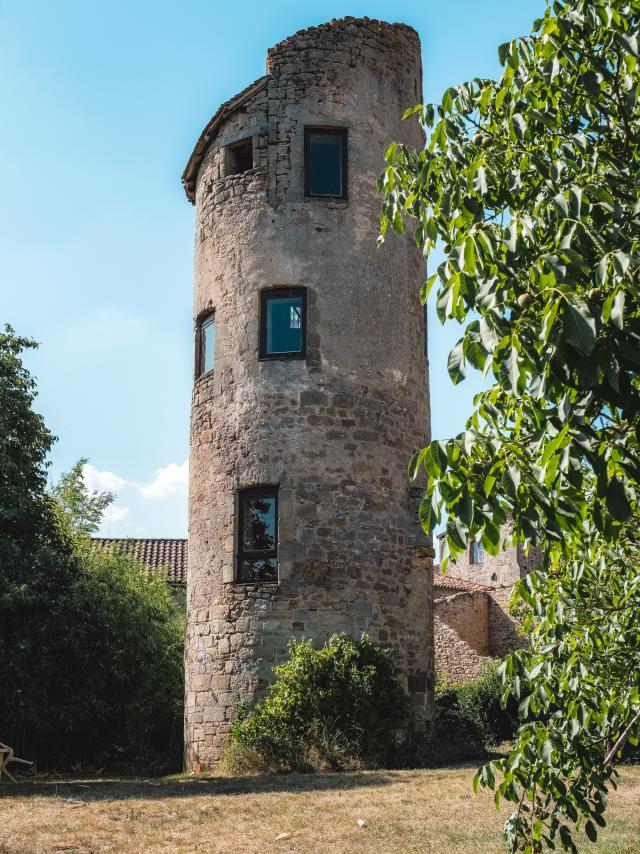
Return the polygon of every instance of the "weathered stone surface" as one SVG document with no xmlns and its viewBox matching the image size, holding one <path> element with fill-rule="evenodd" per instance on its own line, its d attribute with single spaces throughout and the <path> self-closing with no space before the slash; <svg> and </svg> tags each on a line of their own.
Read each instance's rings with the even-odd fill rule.
<svg viewBox="0 0 640 854">
<path fill-rule="evenodd" d="M 267 81 L 221 123 L 199 169 L 196 187 L 195 318 L 214 309 L 216 316 L 215 369 L 194 383 L 190 451 L 190 524 L 186 666 L 186 764 L 214 765 L 226 741 L 237 700 L 252 701 L 265 686 L 291 635 L 322 641 L 338 630 L 357 636 L 363 632 L 397 647 L 403 672 L 422 718 L 430 717 L 433 676 L 431 553 L 416 520 L 419 493 L 407 487 L 406 466 L 410 454 L 430 438 L 424 319 L 417 295 L 424 262 L 412 241 L 392 238 L 380 249 L 375 248 L 375 226 L 380 199 L 374 188 L 386 145 L 393 139 L 419 146 L 423 143 L 417 122 L 400 122 L 404 109 L 421 99 L 420 45 L 416 33 L 407 26 L 347 18 L 299 33 L 269 51 Z M 235 583 L 236 500 L 239 489 L 262 485 L 279 486 L 278 582 L 263 585 Z M 258 361 L 260 291 L 278 285 L 307 287 L 307 355 L 305 360 Z M 305 124 L 349 128 L 349 200 L 304 198 L 303 145 Z M 225 145 L 251 135 L 253 140 L 253 170 L 225 178 Z"/>
<path fill-rule="evenodd" d="M 508 612 L 509 601 L 513 586 L 506 586 L 451 594 L 447 591 L 435 589 L 437 595 L 434 601 L 434 641 L 436 670 L 437 678 L 451 684 L 458 684 L 471 680 L 480 674 L 490 659 L 503 657 L 506 653 L 525 645 L 525 639 L 519 634 L 517 620 Z"/>
</svg>

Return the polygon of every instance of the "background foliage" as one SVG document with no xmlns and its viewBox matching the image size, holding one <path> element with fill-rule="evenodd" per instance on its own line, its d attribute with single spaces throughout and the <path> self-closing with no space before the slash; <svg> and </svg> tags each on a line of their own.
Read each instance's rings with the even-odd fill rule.
<svg viewBox="0 0 640 854">
<path fill-rule="evenodd" d="M 80 462 L 51 495 L 46 492 L 46 456 L 54 439 L 33 409 L 35 383 L 21 363 L 21 352 L 35 343 L 16 336 L 8 326 L 0 337 L 0 627 L 0 739 L 14 747 L 18 755 L 37 760 L 39 769 L 141 763 L 162 768 L 180 767 L 183 681 L 182 673 L 184 617 L 172 601 L 163 580 L 152 576 L 140 563 L 126 556 L 92 549 L 86 535 L 96 522 L 95 509 L 107 505 L 109 497 L 85 494 Z"/>
<path fill-rule="evenodd" d="M 381 240 L 390 225 L 401 233 L 406 216 L 416 220 L 415 237 L 426 256 L 442 245 L 445 259 L 422 287 L 424 301 L 437 282 L 436 309 L 441 320 L 463 324 L 463 335 L 449 356 L 448 369 L 454 384 L 475 368 L 493 380 L 490 389 L 477 396 L 465 432 L 454 438 L 434 441 L 415 455 L 409 468 L 413 476 L 425 468 L 429 479 L 420 517 L 429 532 L 447 515 L 443 567 L 475 538 L 493 555 L 501 549 L 500 527 L 510 515 L 515 523 L 510 544 L 541 545 L 546 555 L 545 567 L 520 585 L 518 595 L 536 610 L 530 625 L 531 650 L 513 655 L 504 668 L 505 692 L 521 701 L 522 710 L 538 718 L 521 729 L 509 761 L 482 770 L 479 782 L 496 787 L 495 770 L 504 774 L 498 793 L 517 805 L 505 828 L 509 850 L 540 851 L 546 846 L 576 851 L 571 828 L 577 822 L 592 840 L 603 823 L 605 795 L 619 747 L 639 733 L 638 635 L 632 618 L 638 587 L 637 526 L 630 521 L 638 511 L 640 412 L 640 113 L 638 108 L 640 7 L 638 0 L 556 0 L 534 25 L 532 35 L 501 46 L 498 53 L 505 70 L 500 81 L 477 79 L 446 91 L 440 104 L 415 107 L 428 135 L 422 151 L 392 143 L 380 187 L 385 194 L 381 222 Z M 613 657 L 626 656 L 628 668 L 607 673 L 604 660 L 610 645 Z"/>
<path fill-rule="evenodd" d="M 89 491 L 85 484 L 83 473 L 84 466 L 89 461 L 85 458 L 81 458 L 72 468 L 69 472 L 63 474 L 58 482 L 54 485 L 50 491 L 51 496 L 55 499 L 55 505 L 59 513 L 63 526 L 71 536 L 80 539 L 88 537 L 97 532 L 104 512 L 114 499 L 114 495 L 110 492 Z"/>
<path fill-rule="evenodd" d="M 447 685 L 446 679 L 437 686 L 434 711 L 434 729 L 429 737 L 411 742 L 402 763 L 404 767 L 438 767 L 487 757 L 487 750 L 513 738 L 518 723 L 518 708 L 516 702 L 511 702 L 504 709 L 501 702 L 503 690 L 497 662 L 490 662 L 479 677 L 456 686 Z"/>
</svg>

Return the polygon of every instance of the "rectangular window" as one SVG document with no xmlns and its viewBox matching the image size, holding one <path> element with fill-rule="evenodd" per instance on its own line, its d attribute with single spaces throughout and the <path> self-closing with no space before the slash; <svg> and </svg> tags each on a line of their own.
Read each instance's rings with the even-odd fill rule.
<svg viewBox="0 0 640 854">
<path fill-rule="evenodd" d="M 259 352 L 260 359 L 281 358 L 304 358 L 306 348 L 306 288 L 278 289 L 262 291 L 261 298 L 260 341 Z"/>
<path fill-rule="evenodd" d="M 277 554 L 278 520 L 277 487 L 261 487 L 241 491 L 239 495 L 238 554 L 237 581 L 248 582 L 277 581 Z"/>
<path fill-rule="evenodd" d="M 312 197 L 322 197 L 347 198 L 347 129 L 308 128 L 308 126 L 305 130 L 305 195 Z"/>
<path fill-rule="evenodd" d="M 472 541 L 470 549 L 470 564 L 484 564 L 484 545 L 480 542 Z"/>
<path fill-rule="evenodd" d="M 215 313 L 210 313 L 198 321 L 197 328 L 196 353 L 196 375 L 200 376 L 214 369 L 215 339 Z"/>
<path fill-rule="evenodd" d="M 248 138 L 237 143 L 227 146 L 225 152 L 225 176 L 243 173 L 253 168 L 253 150 L 252 139 Z"/>
</svg>

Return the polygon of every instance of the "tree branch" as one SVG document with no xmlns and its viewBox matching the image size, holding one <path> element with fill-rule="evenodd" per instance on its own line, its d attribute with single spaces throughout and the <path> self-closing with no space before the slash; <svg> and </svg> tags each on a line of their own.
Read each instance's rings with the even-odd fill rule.
<svg viewBox="0 0 640 854">
<path fill-rule="evenodd" d="M 640 720 L 640 711 L 631 721 L 620 736 L 606 757 L 604 763 L 606 767 L 612 765 L 618 752 L 625 746 L 634 727 Z"/>
</svg>

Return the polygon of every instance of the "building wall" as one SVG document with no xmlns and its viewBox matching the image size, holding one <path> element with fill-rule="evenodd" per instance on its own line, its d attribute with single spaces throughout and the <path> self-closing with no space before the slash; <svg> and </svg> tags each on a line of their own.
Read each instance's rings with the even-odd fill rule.
<svg viewBox="0 0 640 854">
<path fill-rule="evenodd" d="M 509 652 L 523 646 L 525 641 L 518 633 L 516 620 L 507 610 L 512 587 L 502 587 L 486 591 L 468 591 L 439 596 L 436 587 L 434 602 L 434 643 L 437 679 L 453 685 L 468 681 L 480 675 L 487 663 L 493 658 L 501 658 Z"/>
<path fill-rule="evenodd" d="M 525 646 L 527 640 L 518 633 L 518 620 L 509 613 L 509 603 L 513 587 L 500 587 L 490 591 L 486 594 L 488 598 L 488 610 L 490 645 L 490 654 L 494 657 L 501 658 L 509 652 Z"/>
<path fill-rule="evenodd" d="M 450 561 L 447 568 L 447 574 L 452 577 L 480 584 L 497 587 L 510 586 L 537 567 L 541 559 L 541 553 L 537 548 L 531 547 L 527 554 L 521 546 L 504 548 L 497 555 L 493 556 L 485 552 L 482 564 L 470 563 L 471 548 L 469 543 L 464 554 L 458 556 L 455 561 Z M 511 534 L 511 525 L 507 524 L 501 528 L 501 543 Z"/>
<path fill-rule="evenodd" d="M 434 629 L 434 636 L 436 667 L 436 675 L 438 683 L 454 686 L 478 678 L 490 660 L 488 656 L 482 655 L 474 648 L 473 643 L 458 635 L 456 631 L 439 618 L 439 607 L 436 603 Z"/>
<path fill-rule="evenodd" d="M 216 315 L 215 369 L 194 383 L 190 451 L 190 523 L 186 665 L 186 764 L 214 765 L 227 741 L 237 700 L 252 702 L 265 687 L 291 636 L 323 640 L 338 630 L 395 645 L 419 717 L 429 718 L 433 677 L 431 552 L 416 520 L 419 494 L 407 488 L 406 463 L 412 452 L 430 439 L 424 319 L 418 296 L 424 262 L 412 240 L 391 238 L 379 249 L 374 245 L 380 198 L 374 187 L 386 147 L 393 138 L 421 147 L 423 138 L 416 122 L 400 122 L 405 108 L 421 99 L 420 45 L 416 33 L 406 26 L 347 19 L 300 32 L 269 51 L 267 82 L 221 125 L 202 163 L 197 179 L 194 318 L 213 309 Z M 260 485 L 279 485 L 279 582 L 241 585 L 235 581 L 237 490 Z M 259 291 L 279 285 L 308 287 L 307 360 L 258 361 Z M 349 200 L 304 199 L 303 136 L 305 124 L 349 127 Z M 254 137 L 254 168 L 243 174 L 224 178 L 224 146 L 247 135 Z"/>
<path fill-rule="evenodd" d="M 434 600 L 434 637 L 437 679 L 453 684 L 458 684 L 479 675 L 489 657 L 489 635 L 488 598 L 484 593 L 468 592 L 461 592 Z"/>
</svg>

